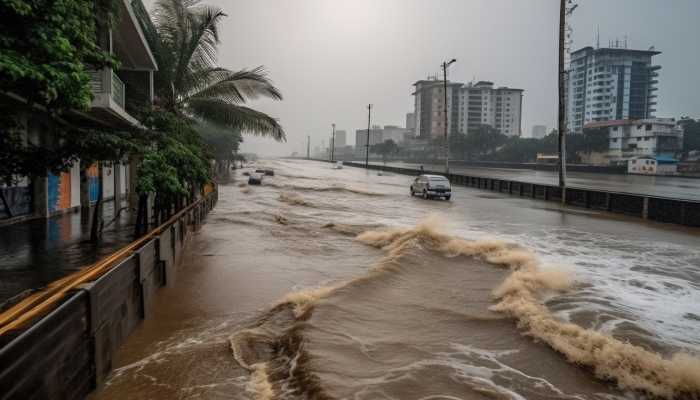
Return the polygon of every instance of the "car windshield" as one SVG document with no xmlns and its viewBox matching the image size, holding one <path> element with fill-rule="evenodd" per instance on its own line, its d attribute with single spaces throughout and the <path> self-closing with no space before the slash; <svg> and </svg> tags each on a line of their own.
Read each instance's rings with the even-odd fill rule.
<svg viewBox="0 0 700 400">
<path fill-rule="evenodd" d="M 447 179 L 442 177 L 430 177 L 429 180 L 432 181 L 439 181 L 443 182 L 447 181 Z"/>
</svg>

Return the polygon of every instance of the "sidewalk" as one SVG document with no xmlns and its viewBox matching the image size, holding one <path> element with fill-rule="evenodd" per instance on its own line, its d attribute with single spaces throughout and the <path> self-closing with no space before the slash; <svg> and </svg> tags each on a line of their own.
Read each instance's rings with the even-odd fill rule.
<svg viewBox="0 0 700 400">
<path fill-rule="evenodd" d="M 90 216 L 79 213 L 66 214 L 47 219 L 37 219 L 0 227 L 0 308 L 8 300 L 33 289 L 37 289 L 67 274 L 90 264 L 131 242 L 133 233 L 133 226 L 130 213 L 125 209 L 121 214 L 119 220 L 105 227 L 101 240 L 96 244 L 89 243 L 90 233 Z M 114 202 L 110 201 L 103 204 L 103 218 L 105 225 L 114 219 Z"/>
</svg>

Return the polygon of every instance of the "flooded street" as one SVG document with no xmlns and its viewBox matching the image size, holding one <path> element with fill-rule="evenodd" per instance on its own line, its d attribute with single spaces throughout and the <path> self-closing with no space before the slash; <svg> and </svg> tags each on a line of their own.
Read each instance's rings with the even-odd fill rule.
<svg viewBox="0 0 700 400">
<path fill-rule="evenodd" d="M 700 394 L 700 231 L 634 219 L 463 187 L 453 187 L 452 201 L 432 201 L 409 197 L 410 175 L 384 175 L 356 168 L 331 169 L 331 164 L 298 160 L 259 161 L 255 166 L 275 169 L 275 177 L 265 177 L 262 186 L 246 186 L 244 175 L 220 186 L 219 201 L 203 228 L 194 235 L 174 285 L 162 289 L 155 300 L 153 317 L 143 321 L 123 347 L 106 386 L 90 396 L 95 399 L 451 399 L 644 399 L 647 393 L 662 398 L 698 398 Z"/>
<path fill-rule="evenodd" d="M 89 243 L 91 223 L 90 213 L 70 213 L 47 219 L 36 219 L 0 228 L 0 304 L 31 290 L 41 288 L 55 280 L 93 263 L 131 242 L 133 238 L 133 222 L 129 211 L 123 210 L 116 219 L 114 215 L 115 201 L 110 201 L 103 204 L 103 219 L 105 223 L 99 242 L 94 244 Z M 127 206 L 124 201 L 117 209 Z"/>
</svg>

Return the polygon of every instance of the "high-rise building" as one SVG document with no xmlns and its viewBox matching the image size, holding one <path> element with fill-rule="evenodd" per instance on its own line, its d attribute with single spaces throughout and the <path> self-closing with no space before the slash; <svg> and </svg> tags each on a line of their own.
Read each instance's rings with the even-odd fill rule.
<svg viewBox="0 0 700 400">
<path fill-rule="evenodd" d="M 346 146 L 347 134 L 345 130 L 338 130 L 336 131 L 335 132 L 334 147 L 339 148 L 337 147 L 342 147 Z"/>
<path fill-rule="evenodd" d="M 407 113 L 406 116 L 406 123 L 405 125 L 406 129 L 411 130 L 415 130 L 415 114 L 413 113 Z"/>
<path fill-rule="evenodd" d="M 651 119 L 655 111 L 658 70 L 662 67 L 652 64 L 652 57 L 661 53 L 652 48 L 648 50 L 634 50 L 620 47 L 602 48 L 585 47 L 572 53 L 567 82 L 567 124 L 570 133 L 581 133 L 587 123 L 612 120 Z"/>
<path fill-rule="evenodd" d="M 522 102 L 523 90 L 505 87 L 494 88 L 494 83 L 485 81 L 480 81 L 476 83 L 469 83 L 463 86 L 460 91 L 458 131 L 466 134 L 468 130 L 483 125 L 488 125 L 508 136 L 521 136 Z"/>
<path fill-rule="evenodd" d="M 547 134 L 547 127 L 543 125 L 534 125 L 532 128 L 531 134 L 531 138 L 538 139 L 540 139 L 544 138 Z"/>
<path fill-rule="evenodd" d="M 421 80 L 414 83 L 415 89 L 412 94 L 415 98 L 414 118 L 415 124 L 414 131 L 416 136 L 423 138 L 439 138 L 444 136 L 446 123 L 450 134 L 458 132 L 456 123 L 459 98 L 459 88 L 464 84 L 451 82 L 447 82 L 447 121 L 445 121 L 445 100 L 444 83 L 436 77 L 431 77 L 426 80 Z"/>
<path fill-rule="evenodd" d="M 355 151 L 359 153 L 364 154 L 366 150 L 365 148 L 367 143 L 367 129 L 356 129 L 355 142 Z M 374 126 L 370 129 L 369 136 L 369 145 L 371 146 L 383 142 L 383 131 L 380 126 Z"/>
<path fill-rule="evenodd" d="M 428 138 L 442 138 L 445 132 L 445 124 L 447 124 L 449 134 L 461 133 L 466 134 L 469 129 L 484 125 L 488 125 L 509 136 L 521 136 L 522 102 L 523 90 L 504 87 L 495 88 L 492 82 L 482 81 L 466 84 L 448 81 L 447 88 L 447 121 L 445 121 L 444 88 L 443 82 L 434 77 L 414 83 L 415 108 L 414 117 L 415 124 L 414 129 L 415 137 Z"/>
</svg>

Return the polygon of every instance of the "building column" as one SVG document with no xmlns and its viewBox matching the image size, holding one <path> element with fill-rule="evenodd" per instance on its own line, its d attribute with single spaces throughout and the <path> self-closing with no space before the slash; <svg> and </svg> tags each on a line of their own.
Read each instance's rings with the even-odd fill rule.
<svg viewBox="0 0 700 400">
<path fill-rule="evenodd" d="M 48 179 L 45 175 L 44 177 L 39 177 L 32 179 L 33 203 L 32 205 L 34 214 L 43 218 L 47 218 L 49 214 L 48 209 Z"/>
</svg>

